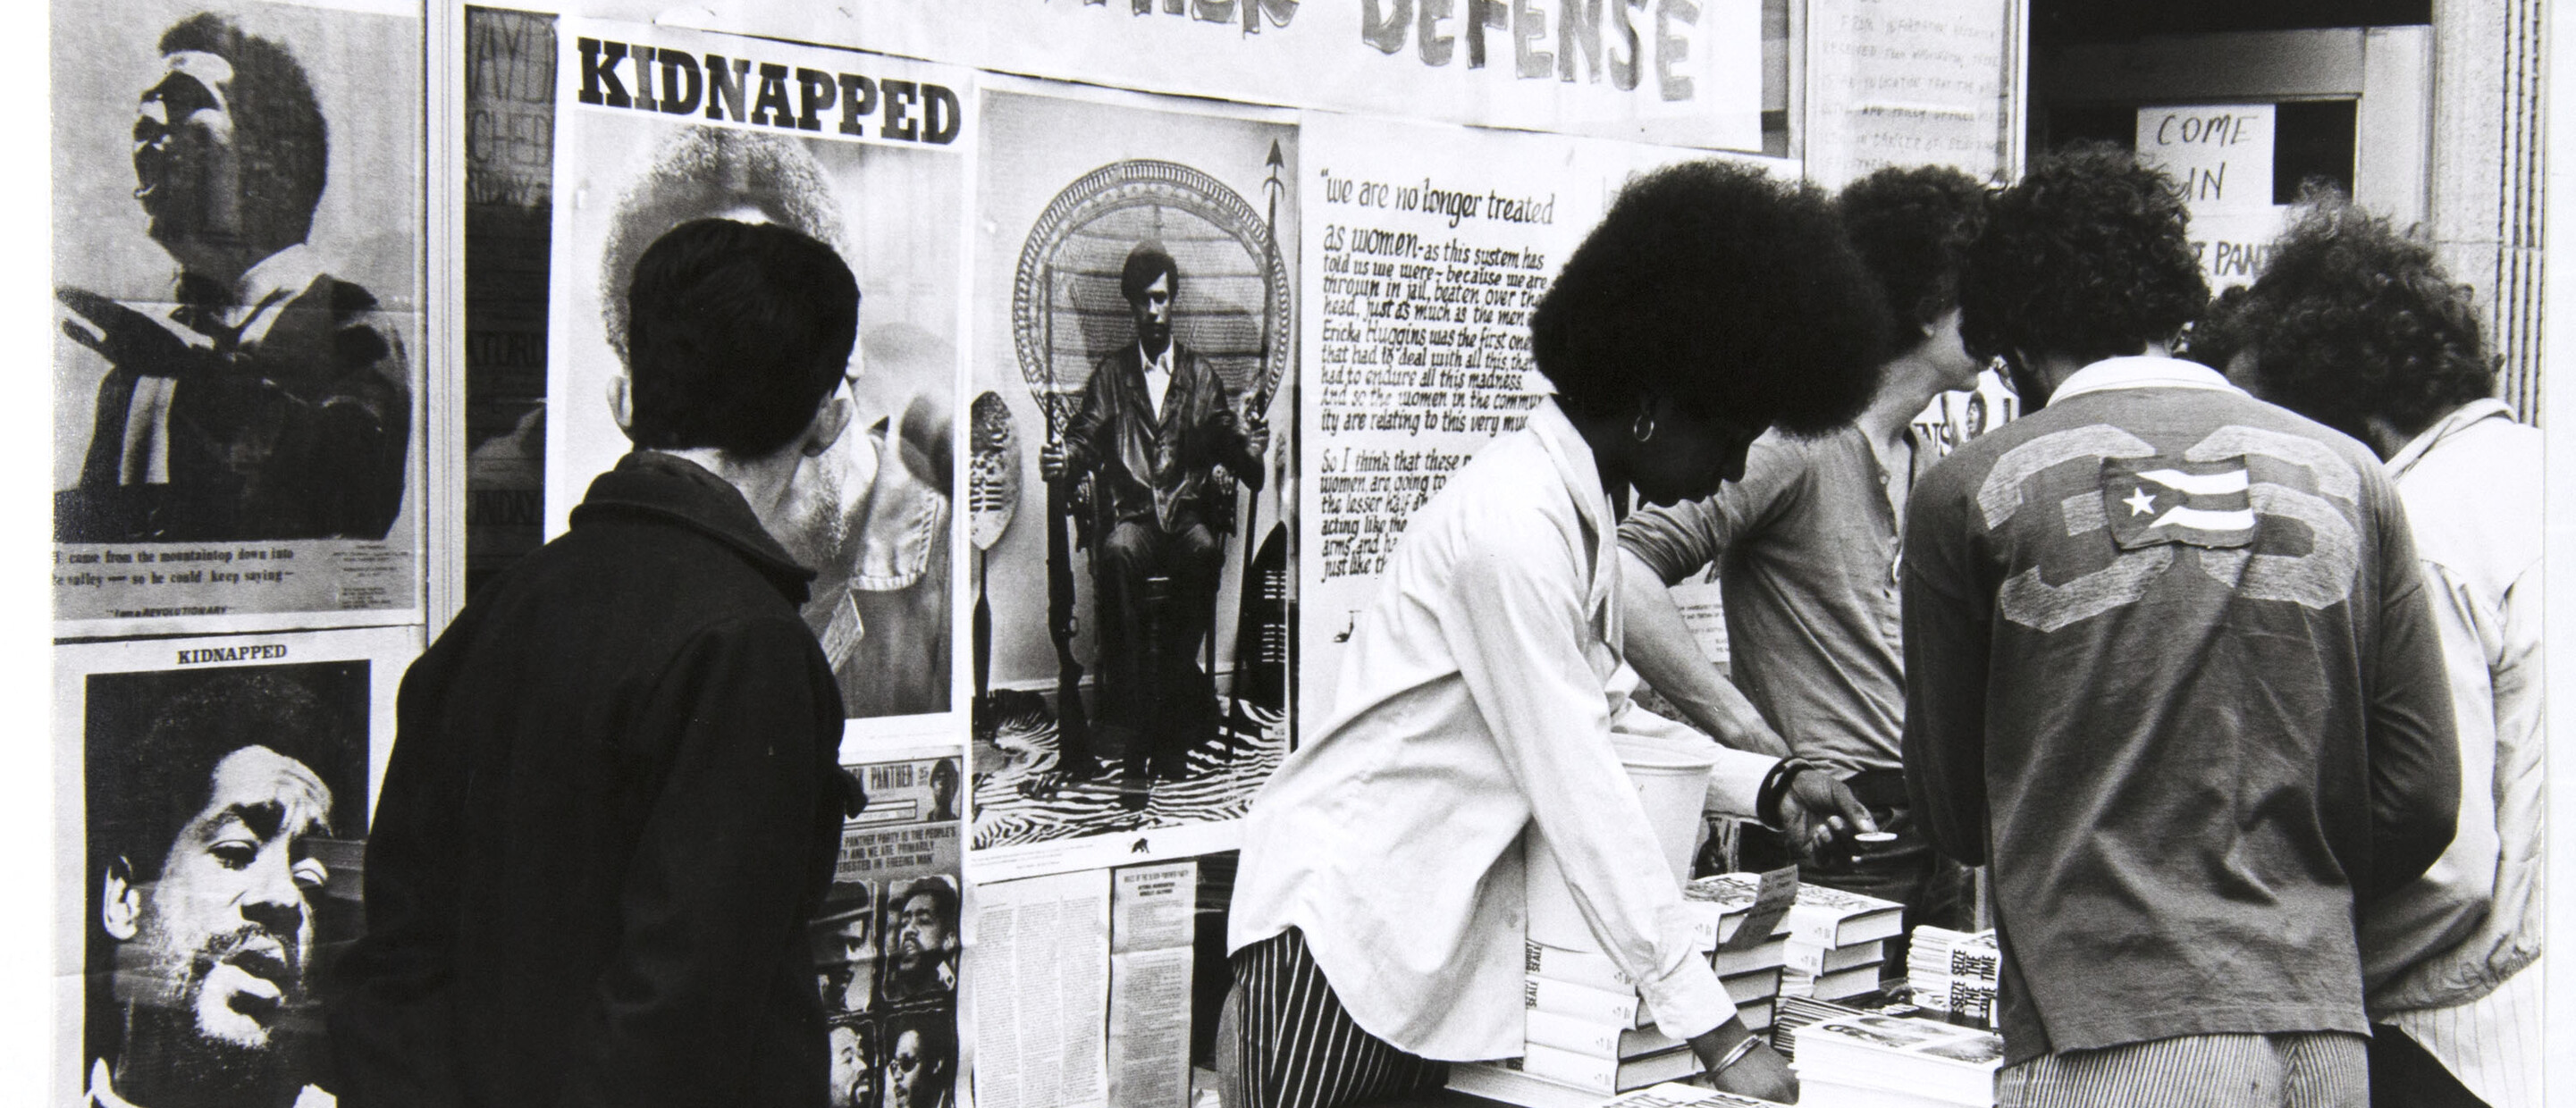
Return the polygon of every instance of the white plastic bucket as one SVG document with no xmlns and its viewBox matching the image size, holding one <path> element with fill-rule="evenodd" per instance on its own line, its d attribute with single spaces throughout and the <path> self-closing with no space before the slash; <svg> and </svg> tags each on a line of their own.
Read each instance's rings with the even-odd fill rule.
<svg viewBox="0 0 2576 1108">
<path fill-rule="evenodd" d="M 1612 744 L 1638 794 L 1677 888 L 1688 879 L 1691 860 L 1698 844 L 1709 780 L 1720 750 L 1714 742 L 1697 735 L 1672 740 L 1617 733 Z M 1535 942 L 1565 949 L 1588 951 L 1598 949 L 1566 883 L 1562 866 L 1533 823 L 1523 834 L 1526 865 L 1527 937 Z M 1653 921 L 1640 921 L 1640 926 L 1651 927 Z"/>
</svg>

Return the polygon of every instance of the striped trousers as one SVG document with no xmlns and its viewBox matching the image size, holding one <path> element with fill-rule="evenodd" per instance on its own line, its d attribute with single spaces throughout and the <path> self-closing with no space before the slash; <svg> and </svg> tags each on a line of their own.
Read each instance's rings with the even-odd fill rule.
<svg viewBox="0 0 2576 1108">
<path fill-rule="evenodd" d="M 2048 1054 L 2003 1070 L 1996 1081 L 1999 1108 L 2325 1108 L 2368 1108 L 2367 1039 L 2359 1035 L 2328 1032 L 2189 1035 L 2110 1047 Z"/>
<path fill-rule="evenodd" d="M 1235 1054 L 1234 1071 L 1225 1089 L 1224 1108 L 1333 1108 L 1387 1096 L 1437 1089 L 1446 1083 L 1448 1066 L 1406 1053 L 1370 1034 L 1351 1020 L 1310 954 L 1299 931 L 1293 928 L 1236 952 L 1230 961 L 1235 980 L 1219 1034 L 1226 1037 L 1225 1022 L 1233 1026 L 1229 1046 Z"/>
</svg>

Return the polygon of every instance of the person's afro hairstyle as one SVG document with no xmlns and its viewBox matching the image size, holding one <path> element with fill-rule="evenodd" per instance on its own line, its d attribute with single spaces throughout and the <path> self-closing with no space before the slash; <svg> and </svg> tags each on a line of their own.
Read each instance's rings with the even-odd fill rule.
<svg viewBox="0 0 2576 1108">
<path fill-rule="evenodd" d="M 855 339 L 860 294 L 849 268 L 831 248 L 793 229 L 703 218 L 682 224 L 655 241 L 638 259 L 629 296 L 630 439 L 638 449 L 714 448 L 741 457 L 767 456 L 795 440 L 842 379 Z"/>
<path fill-rule="evenodd" d="M 2085 363 L 2140 352 L 2151 342 L 2170 341 L 2202 312 L 2210 296 L 2186 235 L 2188 214 L 2169 177 L 2107 142 L 2078 145 L 2040 159 L 2022 179 L 1996 198 L 1970 256 L 1968 274 L 1960 293 L 1963 344 L 1974 357 L 2064 355 Z"/>
<path fill-rule="evenodd" d="M 2450 280 L 2428 244 L 2397 231 L 2387 219 L 2357 207 L 2330 189 L 2303 196 L 2304 206 L 2277 245 L 2231 327 L 2255 356 L 2254 379 L 2262 396 L 2366 442 L 2367 420 L 2376 416 L 2411 437 L 2460 405 L 2493 395 L 2495 363 L 2488 354 L 2471 289 Z"/>
<path fill-rule="evenodd" d="M 1891 328 L 1880 286 L 1847 241 L 1832 207 L 1819 189 L 1779 181 L 1754 168 L 1707 159 L 1668 166 L 1631 182 L 1568 260 L 1536 308 L 1531 324 L 1534 360 L 1568 410 L 1596 417 L 1619 415 L 1660 394 L 1691 413 L 1814 433 L 1850 421 L 1872 397 Z"/>
<path fill-rule="evenodd" d="M 1847 185 L 1836 199 L 1848 237 L 1879 282 L 1891 312 L 1890 348 L 1897 350 L 1911 349 L 1940 318 L 1957 306 L 1969 251 L 1984 227 L 1988 193 L 1985 184 L 1955 168 L 1943 166 L 1885 167 Z"/>
<path fill-rule="evenodd" d="M 244 31 L 226 16 L 204 11 L 168 27 L 157 45 L 163 55 L 198 51 L 223 58 L 234 68 L 227 95 L 241 170 L 240 191 L 246 201 L 243 233 L 249 240 L 279 248 L 306 240 L 327 179 L 328 128 L 306 70 L 282 44 Z"/>
<path fill-rule="evenodd" d="M 1136 244 L 1126 256 L 1121 268 L 1120 289 L 1123 298 L 1131 304 L 1141 303 L 1148 286 L 1158 277 L 1169 277 L 1167 292 L 1177 298 L 1180 276 L 1176 261 L 1159 240 L 1147 239 Z"/>
<path fill-rule="evenodd" d="M 2212 299 L 2204 313 L 2184 334 L 2182 348 L 2176 351 L 2177 356 L 2223 372 L 2248 343 L 2250 287 L 2241 285 L 2225 289 Z"/>
</svg>

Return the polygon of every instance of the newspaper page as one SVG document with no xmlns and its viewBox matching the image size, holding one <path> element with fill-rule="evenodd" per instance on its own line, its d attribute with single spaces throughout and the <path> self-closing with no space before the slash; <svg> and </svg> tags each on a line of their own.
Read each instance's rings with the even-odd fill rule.
<svg viewBox="0 0 2576 1108">
<path fill-rule="evenodd" d="M 1107 1025 L 1111 870 L 1095 869 L 977 885 L 968 999 L 976 1052 L 972 1065 L 973 1103 L 982 1108 L 1082 1108 L 1109 1104 L 1104 1032 Z"/>
<path fill-rule="evenodd" d="M 58 636 L 228 632 L 418 622 L 422 607 L 421 515 L 422 21 L 384 6 L 137 0 L 108 17 L 80 4 L 52 8 L 54 527 L 53 606 Z"/>
<path fill-rule="evenodd" d="M 636 260 L 669 229 L 698 218 L 725 217 L 790 226 L 836 249 L 862 290 L 859 331 L 843 394 L 853 406 L 849 429 L 807 467 L 838 496 L 818 496 L 809 510 L 830 514 L 792 554 L 820 571 L 804 613 L 831 659 L 850 718 L 865 721 L 948 713 L 952 699 L 953 426 L 957 409 L 966 151 L 977 136 L 972 72 L 859 53 L 646 25 L 564 18 L 556 30 L 553 215 L 544 453 L 546 534 L 560 534 L 592 479 L 630 449 L 613 415 L 608 389 L 626 365 L 626 292 Z M 853 727 L 855 733 L 921 733 L 918 721 Z"/>
<path fill-rule="evenodd" d="M 1301 515 L 1299 710 L 1309 720 L 1331 717 L 1342 652 L 1408 520 L 1486 441 L 1521 427 L 1548 389 L 1529 361 L 1528 316 L 1561 265 L 1634 173 L 1698 154 L 1634 144 L 1314 114 L 1306 122 L 1307 166 L 1298 183 L 1315 221 L 1304 243 L 1311 309 L 1306 314 L 1308 402 L 1301 413 L 1301 484 L 1311 504 Z M 1794 163 L 1745 159 L 1790 174 Z"/>
<path fill-rule="evenodd" d="M 727 26 L 826 42 L 854 42 L 895 53 L 940 58 L 987 69 L 1240 102 L 1405 115 L 1444 122 L 1595 135 L 1695 147 L 1759 151 L 1765 67 L 1761 0 L 1628 0 L 1622 3 L 1557 3 L 1540 0 L 1356 0 L 1334 3 L 1263 0 L 1001 0 L 977 6 L 974 20 L 959 20 L 954 6 L 918 0 L 825 6 L 786 0 L 759 0 L 715 16 Z"/>
<path fill-rule="evenodd" d="M 398 677 L 421 648 L 419 627 L 380 628 L 63 644 L 56 647 L 56 832 L 56 1026 L 79 1031 L 55 1037 L 54 1085 L 102 1104 L 194 1103 L 231 1108 L 276 1105 L 330 1092 L 320 1001 L 337 957 L 364 927 L 359 897 L 373 781 L 390 749 Z"/>
<path fill-rule="evenodd" d="M 1198 864 L 1193 860 L 1113 870 L 1110 936 L 1110 991 L 1107 1035 L 1109 1100 L 1122 1108 L 1182 1108 L 1189 1103 L 1194 923 Z"/>
<path fill-rule="evenodd" d="M 1282 495 L 1298 407 L 1296 382 L 1300 140 L 1291 115 L 1024 81 L 988 87 L 980 118 L 973 390 L 992 397 L 976 418 L 1018 442 L 1017 512 L 982 557 L 980 611 L 989 611 L 991 695 L 976 713 L 974 850 L 980 879 L 1225 850 L 1252 794 L 1284 755 L 1290 727 L 1283 679 L 1259 680 L 1264 641 L 1285 642 L 1284 587 L 1296 500 Z"/>
<path fill-rule="evenodd" d="M 817 979 L 827 1012 L 831 1104 L 836 1108 L 952 1103 L 960 1064 L 957 994 L 961 952 L 960 760 L 953 745 L 870 751 L 869 760 L 843 767 L 867 793 L 867 807 L 846 822 L 832 886 L 810 929 Z"/>
</svg>

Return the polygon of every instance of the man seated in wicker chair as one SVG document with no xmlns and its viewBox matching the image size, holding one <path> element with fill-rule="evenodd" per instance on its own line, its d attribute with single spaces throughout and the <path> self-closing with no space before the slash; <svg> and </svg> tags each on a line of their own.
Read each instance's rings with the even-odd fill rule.
<svg viewBox="0 0 2576 1108">
<path fill-rule="evenodd" d="M 1237 482 L 1259 488 L 1269 433 L 1261 418 L 1241 412 L 1241 400 L 1207 360 L 1173 338 L 1172 310 L 1182 275 L 1161 243 L 1147 239 L 1129 252 L 1119 285 L 1134 320 L 1135 339 L 1097 362 L 1061 441 L 1041 450 L 1041 472 L 1048 481 L 1087 481 L 1089 511 L 1074 511 L 1092 561 L 1099 648 L 1099 717 L 1103 727 L 1123 730 L 1127 779 L 1184 777 L 1186 750 L 1216 726 L 1213 684 L 1194 659 L 1212 626 L 1226 534 L 1232 532 Z M 1096 773 L 1088 752 L 1067 751 L 1058 766 L 1062 776 L 1079 779 Z"/>
</svg>

